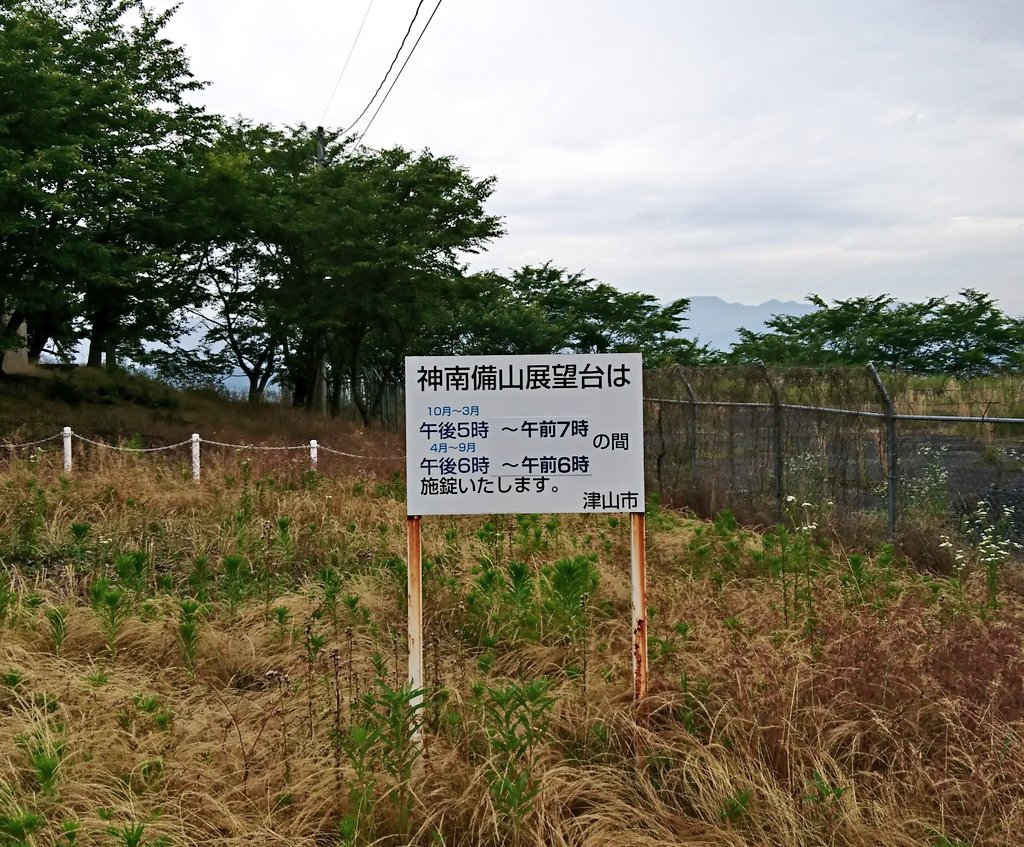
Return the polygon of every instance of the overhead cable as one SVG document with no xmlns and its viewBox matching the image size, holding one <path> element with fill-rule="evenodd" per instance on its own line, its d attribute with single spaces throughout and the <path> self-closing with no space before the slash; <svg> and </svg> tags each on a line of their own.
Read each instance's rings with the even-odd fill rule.
<svg viewBox="0 0 1024 847">
<path fill-rule="evenodd" d="M 375 0 L 370 0 L 343 66 L 340 72 L 320 120 L 319 124 L 323 124 L 335 96 L 346 71 L 362 32 L 371 9 Z"/>
<path fill-rule="evenodd" d="M 375 111 L 366 127 L 360 135 L 359 139 L 360 143 L 369 130 L 412 56 L 439 8 L 443 0 L 438 0 L 431 14 L 409 53 L 398 72 L 396 76 L 381 102 Z"/>
<path fill-rule="evenodd" d="M 399 47 L 378 87 L 360 114 L 340 135 L 345 136 L 365 115 L 370 108 L 387 81 L 388 78 L 399 58 L 421 10 L 424 0 L 419 0 L 412 18 Z"/>
</svg>

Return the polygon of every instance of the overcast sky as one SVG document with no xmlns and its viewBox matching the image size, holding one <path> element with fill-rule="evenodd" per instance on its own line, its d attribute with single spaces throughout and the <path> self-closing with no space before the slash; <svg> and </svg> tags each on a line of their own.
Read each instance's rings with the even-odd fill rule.
<svg viewBox="0 0 1024 847">
<path fill-rule="evenodd" d="M 885 293 L 912 300 L 972 287 L 991 292 L 1010 313 L 1024 314 L 1024 3 L 1019 0 L 805 0 L 801 2 L 649 0 L 444 0 L 405 72 L 363 141 L 374 147 L 396 145 L 453 155 L 475 175 L 499 178 L 489 210 L 504 217 L 508 233 L 472 265 L 502 269 L 550 260 L 624 289 L 648 291 L 663 299 L 708 294 L 743 303 L 802 298 L 813 292 L 829 298 Z M 200 98 L 212 110 L 264 122 L 345 127 L 354 120 L 379 83 L 411 18 L 417 0 L 375 0 L 331 107 L 324 111 L 367 7 L 367 0 L 185 0 L 166 34 L 188 48 L 194 73 L 211 84 Z M 436 1 L 425 0 L 412 42 Z"/>
</svg>

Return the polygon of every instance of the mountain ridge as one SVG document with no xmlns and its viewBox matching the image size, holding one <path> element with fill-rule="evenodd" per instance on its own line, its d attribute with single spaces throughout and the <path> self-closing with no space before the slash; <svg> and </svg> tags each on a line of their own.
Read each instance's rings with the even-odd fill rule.
<svg viewBox="0 0 1024 847">
<path fill-rule="evenodd" d="M 814 305 L 806 302 L 786 301 L 773 298 L 756 305 L 730 302 L 716 296 L 701 295 L 689 297 L 690 307 L 684 316 L 686 321 L 680 335 L 708 345 L 713 349 L 726 352 L 739 340 L 739 329 L 744 328 L 754 332 L 764 331 L 766 322 L 776 315 L 803 315 L 817 310 Z"/>
</svg>

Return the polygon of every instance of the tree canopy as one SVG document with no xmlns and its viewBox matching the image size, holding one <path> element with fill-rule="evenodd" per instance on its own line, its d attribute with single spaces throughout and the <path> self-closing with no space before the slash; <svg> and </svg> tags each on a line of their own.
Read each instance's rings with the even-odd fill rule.
<svg viewBox="0 0 1024 847">
<path fill-rule="evenodd" d="M 324 380 L 334 408 L 345 393 L 366 417 L 376 398 L 366 396 L 360 374 L 368 365 L 397 378 L 406 353 L 642 350 L 655 361 L 691 359 L 699 348 L 677 337 L 688 303 L 682 299 L 664 307 L 649 295 L 630 293 L 548 264 L 501 273 L 467 273 L 466 260 L 503 234 L 503 223 L 486 209 L 496 179 L 475 177 L 451 157 L 396 148 L 376 151 L 324 130 L 319 161 L 317 132 L 305 126 L 284 128 L 218 117 L 190 104 L 187 96 L 202 87 L 190 71 L 186 53 L 163 35 L 173 10 L 154 14 L 143 0 L 14 0 L 0 11 L 0 152 L 3 193 L 0 219 L 0 347 L 20 344 L 12 329 L 27 320 L 31 359 L 46 351 L 68 357 L 85 340 L 90 366 L 144 363 L 180 380 L 207 379 L 237 368 L 250 380 L 250 398 L 257 401 L 274 378 L 301 404 L 312 406 Z"/>
<path fill-rule="evenodd" d="M 970 377 L 1019 370 L 1024 364 L 1024 321 L 1005 315 L 990 296 L 970 288 L 962 290 L 956 300 L 938 297 L 919 302 L 900 302 L 891 296 L 859 297 L 829 302 L 815 295 L 808 298 L 818 309 L 805 315 L 775 315 L 767 322 L 763 333 L 740 329 L 740 339 L 727 357 L 734 362 L 761 361 L 780 366 L 861 366 L 869 362 L 890 371 Z"/>
<path fill-rule="evenodd" d="M 203 85 L 193 77 L 185 50 L 169 41 L 164 32 L 174 10 L 154 13 L 145 0 L 11 0 L 0 7 L 0 350 L 21 345 L 14 329 L 26 321 L 30 360 L 46 353 L 70 359 L 84 342 L 89 366 L 146 365 L 181 382 L 215 379 L 233 371 L 244 373 L 254 402 L 274 380 L 300 405 L 338 407 L 347 398 L 367 420 L 380 399 L 361 377 L 368 368 L 397 381 L 406 355 L 640 351 L 648 364 L 700 364 L 722 357 L 682 336 L 689 300 L 667 303 L 549 263 L 470 274 L 467 261 L 503 235 L 503 222 L 488 209 L 496 178 L 475 176 L 452 157 L 420 150 L 366 148 L 328 128 L 280 127 L 210 114 L 189 100 Z M 958 298 L 902 304 L 890 297 L 859 297 L 830 303 L 812 296 L 817 311 L 800 317 L 776 315 L 762 332 L 745 331 L 726 359 L 777 364 L 876 364 L 893 369 L 973 375 L 1022 367 L 1022 326 L 980 291 L 965 289 Z"/>
</svg>

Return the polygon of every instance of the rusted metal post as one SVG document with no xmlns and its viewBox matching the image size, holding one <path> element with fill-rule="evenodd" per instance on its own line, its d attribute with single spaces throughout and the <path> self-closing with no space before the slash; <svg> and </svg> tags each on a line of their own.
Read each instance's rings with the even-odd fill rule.
<svg viewBox="0 0 1024 847">
<path fill-rule="evenodd" d="M 691 384 L 685 375 L 681 375 L 690 406 L 689 429 L 689 463 L 691 486 L 696 493 L 698 478 L 697 415 L 696 396 Z"/>
<path fill-rule="evenodd" d="M 645 513 L 635 511 L 631 516 L 631 566 L 633 663 L 634 699 L 638 701 L 647 697 L 648 691 L 647 603 L 646 590 L 646 566 Z"/>
<path fill-rule="evenodd" d="M 656 456 L 655 463 L 655 470 L 659 494 L 663 501 L 665 496 L 662 471 L 666 453 L 666 449 L 664 433 L 663 410 L 664 404 L 657 400 L 657 425 L 659 440 L 659 450 Z"/>
<path fill-rule="evenodd" d="M 897 500 L 898 466 L 896 422 L 896 410 L 891 397 L 873 364 L 869 363 L 867 367 L 868 374 L 878 392 L 884 408 L 887 449 L 887 466 L 886 470 L 887 488 L 887 507 L 888 527 L 890 534 L 895 535 L 897 526 Z"/>
<path fill-rule="evenodd" d="M 424 683 L 423 662 L 423 621 L 421 520 L 421 516 L 407 516 L 407 534 L 408 556 L 407 565 L 408 583 L 408 681 L 412 690 L 418 692 L 412 700 L 412 705 L 417 706 L 422 702 L 422 691 Z"/>
</svg>

